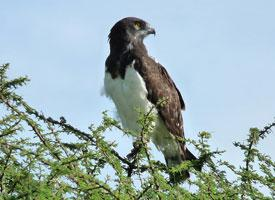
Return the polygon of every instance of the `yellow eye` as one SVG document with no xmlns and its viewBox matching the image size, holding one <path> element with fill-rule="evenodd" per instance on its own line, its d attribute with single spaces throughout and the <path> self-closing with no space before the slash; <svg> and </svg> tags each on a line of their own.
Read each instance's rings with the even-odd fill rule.
<svg viewBox="0 0 275 200">
<path fill-rule="evenodd" d="M 136 29 L 140 29 L 141 27 L 141 23 L 137 21 L 134 23 L 134 25 Z"/>
</svg>

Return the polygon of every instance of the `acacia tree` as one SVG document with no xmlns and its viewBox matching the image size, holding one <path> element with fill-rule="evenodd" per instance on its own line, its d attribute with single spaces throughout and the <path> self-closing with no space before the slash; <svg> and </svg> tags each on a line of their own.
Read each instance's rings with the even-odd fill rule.
<svg viewBox="0 0 275 200">
<path fill-rule="evenodd" d="M 221 159 L 222 151 L 213 151 L 208 143 L 211 135 L 207 132 L 198 133 L 198 140 L 184 140 L 196 147 L 200 154 L 199 161 L 187 161 L 176 167 L 169 169 L 162 163 L 153 159 L 148 146 L 148 137 L 153 127 L 154 116 L 151 112 L 145 113 L 140 112 L 140 117 L 137 123 L 141 126 L 141 130 L 139 139 L 127 156 L 120 155 L 117 150 L 117 143 L 105 140 L 105 130 L 120 132 L 115 134 L 129 134 L 128 130 L 123 129 L 117 121 L 109 117 L 106 112 L 103 112 L 102 122 L 98 127 L 90 126 L 88 131 L 83 131 L 73 126 L 63 117 L 57 119 L 47 116 L 30 106 L 21 96 L 17 94 L 16 89 L 27 83 L 28 77 L 21 77 L 10 80 L 6 75 L 9 65 L 5 64 L 0 67 L 0 190 L 0 199 L 272 199 L 275 195 L 274 163 L 269 156 L 262 153 L 257 149 L 257 143 L 268 135 L 275 125 L 274 121 L 262 129 L 254 128 L 249 129 L 248 139 L 244 142 L 235 142 L 234 145 L 243 153 L 243 162 L 241 166 L 235 166 Z M 194 179 L 185 180 L 185 184 L 173 183 L 169 180 L 169 175 L 178 173 L 187 169 L 195 175 Z M 107 168 L 114 170 L 112 177 L 100 175 Z M 228 171 L 234 174 L 234 179 L 228 179 Z M 203 166 L 202 172 L 195 170 L 198 166 Z M 194 189 L 190 190 L 191 185 Z"/>
</svg>

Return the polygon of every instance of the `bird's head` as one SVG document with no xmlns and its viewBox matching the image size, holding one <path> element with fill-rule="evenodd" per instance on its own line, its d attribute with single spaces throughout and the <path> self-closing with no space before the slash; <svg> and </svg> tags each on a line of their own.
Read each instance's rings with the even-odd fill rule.
<svg viewBox="0 0 275 200">
<path fill-rule="evenodd" d="M 145 37 L 151 34 L 156 34 L 155 30 L 145 21 L 141 19 L 133 17 L 128 17 L 122 19 L 115 24 L 112 28 L 109 35 L 110 42 L 112 42 L 112 40 L 121 40 L 131 42 L 142 42 Z"/>
</svg>

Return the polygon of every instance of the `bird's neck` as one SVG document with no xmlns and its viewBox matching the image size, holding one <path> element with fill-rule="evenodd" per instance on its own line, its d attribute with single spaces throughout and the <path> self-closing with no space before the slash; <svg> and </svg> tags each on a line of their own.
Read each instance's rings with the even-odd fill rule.
<svg viewBox="0 0 275 200">
<path fill-rule="evenodd" d="M 114 38 L 110 40 L 110 54 L 115 55 L 123 55 L 123 54 L 128 52 L 139 51 L 147 54 L 147 51 L 145 46 L 142 40 L 136 40 L 132 41 L 125 39 L 123 39 L 119 38 L 115 39 Z"/>
</svg>

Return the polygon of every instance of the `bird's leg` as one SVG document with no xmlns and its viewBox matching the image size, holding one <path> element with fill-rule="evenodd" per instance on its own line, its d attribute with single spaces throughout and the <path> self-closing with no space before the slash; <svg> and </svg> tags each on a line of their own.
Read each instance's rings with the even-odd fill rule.
<svg viewBox="0 0 275 200">
<path fill-rule="evenodd" d="M 140 141 L 141 140 L 137 140 L 133 142 L 133 148 L 130 153 L 126 156 L 129 160 L 135 159 L 136 156 L 139 152 L 141 150 L 142 144 Z"/>
<path fill-rule="evenodd" d="M 142 143 L 141 143 L 140 139 L 137 139 L 137 140 L 133 142 L 133 148 L 130 153 L 126 156 L 129 160 L 132 160 L 129 165 L 127 170 L 128 172 L 128 177 L 131 177 L 134 169 L 138 167 L 136 165 L 137 159 L 137 155 L 140 151 L 142 147 Z"/>
</svg>

